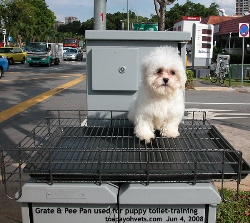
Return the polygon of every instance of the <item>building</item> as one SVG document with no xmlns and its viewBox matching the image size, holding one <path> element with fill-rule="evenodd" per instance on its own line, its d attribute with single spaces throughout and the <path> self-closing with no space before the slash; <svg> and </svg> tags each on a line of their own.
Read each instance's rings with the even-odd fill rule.
<svg viewBox="0 0 250 223">
<path fill-rule="evenodd" d="M 75 17 L 71 16 L 67 17 L 65 17 L 65 24 L 68 24 L 74 22 L 72 21 L 77 21 L 79 20 Z"/>
<path fill-rule="evenodd" d="M 64 22 L 60 21 L 56 21 L 55 25 L 54 26 L 55 30 L 57 30 L 60 25 L 64 25 Z"/>
<path fill-rule="evenodd" d="M 236 0 L 236 15 L 247 15 L 250 11 L 250 0 Z"/>
<path fill-rule="evenodd" d="M 242 52 L 242 37 L 239 37 L 239 24 L 242 23 L 250 23 L 250 15 L 246 15 L 244 16 L 236 17 L 232 17 L 232 19 L 220 22 L 217 20 L 211 20 L 210 18 L 211 16 L 203 20 L 201 20 L 201 23 L 206 24 L 213 24 L 214 26 L 214 39 L 216 43 L 216 45 L 220 48 L 225 48 L 228 52 L 233 53 L 241 54 Z M 246 53 L 249 53 L 248 46 L 250 46 L 250 40 L 249 38 L 245 38 L 245 42 L 247 47 L 247 49 Z"/>
<path fill-rule="evenodd" d="M 208 17 L 207 17 L 201 20 L 201 23 L 204 24 L 216 24 L 230 20 L 240 18 L 238 17 L 243 17 L 241 16 L 210 16 Z"/>
<path fill-rule="evenodd" d="M 229 16 L 210 16 L 201 20 L 199 16 L 182 16 L 181 19 L 177 20 L 174 25 L 173 30 L 176 31 L 185 31 L 190 32 L 192 37 L 193 22 L 194 23 L 209 24 L 214 25 L 214 37 L 213 35 L 214 45 L 220 48 L 225 48 L 228 52 L 233 53 L 242 54 L 242 39 L 239 35 L 239 23 L 250 23 L 250 13 L 249 15 Z M 245 42 L 247 47 L 246 53 L 250 53 L 250 38 L 245 38 Z M 187 49 L 191 48 L 191 43 L 187 43 Z"/>
<path fill-rule="evenodd" d="M 74 22 L 72 21 L 77 21 L 79 20 L 75 17 L 69 16 L 70 17 L 65 17 L 65 22 L 60 21 L 56 21 L 56 23 L 54 25 L 55 30 L 57 30 L 60 25 L 64 25 Z"/>
<path fill-rule="evenodd" d="M 193 23 L 200 23 L 201 19 L 201 17 L 197 16 L 183 16 L 178 20 L 176 21 L 173 27 L 173 31 L 184 31 L 191 32 L 191 38 L 192 36 L 192 31 Z"/>
</svg>

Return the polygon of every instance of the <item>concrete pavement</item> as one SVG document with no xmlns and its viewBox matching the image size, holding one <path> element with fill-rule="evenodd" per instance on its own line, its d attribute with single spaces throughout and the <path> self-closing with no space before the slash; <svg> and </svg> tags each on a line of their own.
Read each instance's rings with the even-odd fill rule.
<svg viewBox="0 0 250 223">
<path fill-rule="evenodd" d="M 236 128 L 223 125 L 215 125 L 220 133 L 224 136 L 227 141 L 233 146 L 235 150 L 240 151 L 243 153 L 243 160 L 244 158 L 249 165 L 250 163 L 250 144 L 249 139 L 250 133 L 250 129 L 246 130 Z M 250 173 L 246 178 L 241 180 L 240 186 L 240 190 L 249 191 L 250 191 Z M 234 182 L 225 182 L 225 187 L 231 189 L 236 189 L 236 183 Z M 219 188 L 221 187 L 221 183 L 216 182 L 215 185 Z"/>
<path fill-rule="evenodd" d="M 227 140 L 237 151 L 241 151 L 243 153 L 243 157 L 250 165 L 250 143 L 248 139 L 249 139 L 250 133 L 250 129 L 248 129 L 244 130 L 224 125 L 215 125 L 219 131 Z M 211 91 L 236 91 L 244 93 L 250 93 L 250 89 L 250 87 L 240 87 L 242 86 L 236 87 L 225 87 L 207 82 L 201 81 L 197 81 L 194 90 Z M 246 178 L 241 180 L 240 186 L 240 190 L 250 191 L 250 173 Z M 236 189 L 236 182 L 225 182 L 224 185 L 227 188 L 232 189 Z M 214 184 L 219 188 L 221 187 L 221 183 L 217 182 Z"/>
<path fill-rule="evenodd" d="M 250 93 L 250 87 L 241 86 L 235 87 L 228 87 L 222 86 L 219 84 L 214 84 L 209 82 L 201 81 L 195 81 L 195 85 L 194 90 L 212 91 L 236 91 L 244 93 Z"/>
</svg>

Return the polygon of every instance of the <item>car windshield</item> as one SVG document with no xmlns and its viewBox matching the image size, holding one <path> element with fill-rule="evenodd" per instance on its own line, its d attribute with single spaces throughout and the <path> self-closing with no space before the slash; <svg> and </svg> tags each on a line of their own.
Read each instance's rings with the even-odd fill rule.
<svg viewBox="0 0 250 223">
<path fill-rule="evenodd" d="M 77 53 L 77 50 L 75 49 L 68 49 L 67 52 L 70 52 Z"/>
<path fill-rule="evenodd" d="M 46 44 L 47 43 L 41 43 L 31 42 L 33 43 L 29 43 L 27 46 L 27 51 L 32 52 L 46 52 L 47 47 Z"/>
<path fill-rule="evenodd" d="M 12 53 L 13 52 L 13 48 L 0 48 L 0 53 Z"/>
</svg>

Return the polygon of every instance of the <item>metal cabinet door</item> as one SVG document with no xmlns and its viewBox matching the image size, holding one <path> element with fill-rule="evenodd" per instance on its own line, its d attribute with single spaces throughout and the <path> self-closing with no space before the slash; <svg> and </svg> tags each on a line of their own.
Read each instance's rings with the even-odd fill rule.
<svg viewBox="0 0 250 223">
<path fill-rule="evenodd" d="M 123 90 L 130 91 L 136 91 L 138 88 L 139 59 L 139 49 L 135 48 L 92 48 L 92 90 L 107 90 L 125 91 Z"/>
</svg>

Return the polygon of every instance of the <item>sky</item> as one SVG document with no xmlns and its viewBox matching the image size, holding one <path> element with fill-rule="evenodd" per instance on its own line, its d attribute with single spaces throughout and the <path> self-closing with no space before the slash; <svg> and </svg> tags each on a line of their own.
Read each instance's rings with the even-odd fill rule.
<svg viewBox="0 0 250 223">
<path fill-rule="evenodd" d="M 75 17 L 82 22 L 84 22 L 94 16 L 94 0 L 59 0 L 61 1 L 53 0 L 46 0 L 46 3 L 51 11 L 53 11 L 55 15 L 59 21 L 65 21 L 65 17 L 71 16 Z M 127 1 L 129 4 L 129 9 L 134 12 L 141 16 L 150 18 L 152 14 L 156 15 L 153 0 L 107 0 L 106 11 L 108 13 L 122 12 L 127 13 Z M 236 0 L 190 0 L 196 4 L 199 3 L 204 5 L 208 8 L 212 2 L 214 2 L 224 9 L 227 15 L 235 15 L 235 4 Z M 178 0 L 173 4 L 167 7 L 167 12 L 174 4 L 178 3 L 180 5 L 185 4 L 186 0 Z"/>
</svg>

